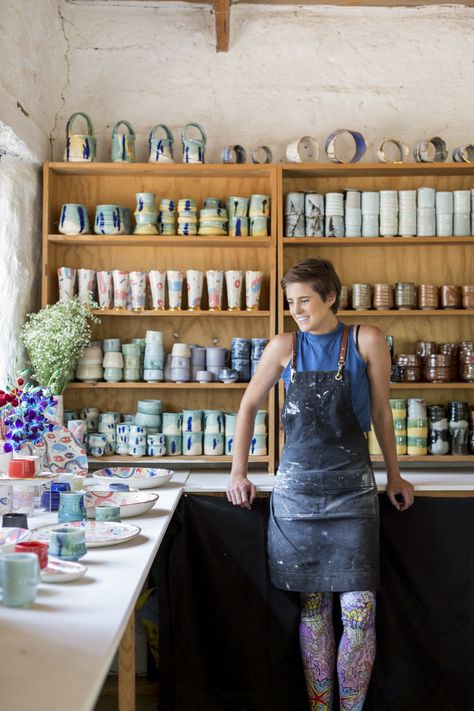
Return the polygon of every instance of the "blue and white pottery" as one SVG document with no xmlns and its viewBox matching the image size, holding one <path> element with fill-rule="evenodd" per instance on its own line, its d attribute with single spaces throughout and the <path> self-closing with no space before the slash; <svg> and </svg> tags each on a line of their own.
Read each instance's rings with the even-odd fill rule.
<svg viewBox="0 0 474 711">
<path fill-rule="evenodd" d="M 203 451 L 203 432 L 185 432 L 182 436 L 183 454 L 186 455 L 193 456 L 202 455 Z"/>
<path fill-rule="evenodd" d="M 178 455 L 182 455 L 182 438 L 181 434 L 166 434 L 165 437 L 166 448 L 166 452 L 168 456 Z"/>
<path fill-rule="evenodd" d="M 204 455 L 219 456 L 224 454 L 224 434 L 220 433 L 204 433 Z"/>
<path fill-rule="evenodd" d="M 88 234 L 90 231 L 88 211 L 86 206 L 82 204 L 66 203 L 61 208 L 58 229 L 61 234 L 69 235 Z"/>
<path fill-rule="evenodd" d="M 168 435 L 176 435 L 181 434 L 182 430 L 182 413 L 162 413 L 162 430 L 163 434 Z"/>
<path fill-rule="evenodd" d="M 173 152 L 173 148 L 174 140 L 173 135 L 169 127 L 164 124 L 157 124 L 152 129 L 149 136 L 149 149 L 148 162 L 157 163 L 174 163 Z M 158 129 L 162 129 L 165 133 L 165 137 L 157 137 L 155 134 Z"/>
<path fill-rule="evenodd" d="M 234 444 L 234 435 L 228 436 L 226 434 L 225 439 L 225 454 L 227 455 L 231 455 L 233 454 Z"/>
<path fill-rule="evenodd" d="M 85 541 L 85 528 L 63 527 L 59 526 L 52 529 L 50 533 L 48 551 L 49 555 L 55 556 L 63 560 L 76 561 L 83 557 L 87 552 Z"/>
<path fill-rule="evenodd" d="M 121 208 L 117 205 L 104 204 L 96 207 L 94 227 L 94 232 L 97 234 L 109 235 L 122 234 L 126 233 L 125 225 L 122 219 Z"/>
<path fill-rule="evenodd" d="M 183 410 L 182 415 L 183 418 L 182 423 L 182 427 L 183 433 L 194 432 L 201 432 L 202 428 L 202 410 L 198 409 L 192 409 L 188 410 Z"/>
<path fill-rule="evenodd" d="M 68 120 L 66 127 L 66 144 L 64 158 L 65 162 L 91 162 L 95 161 L 96 155 L 96 140 L 93 129 L 92 123 L 88 115 L 82 112 L 75 112 Z M 72 125 L 77 116 L 83 117 L 87 125 L 87 134 L 78 134 L 72 133 Z"/>
<path fill-rule="evenodd" d="M 224 433 L 224 415 L 223 411 L 219 410 L 203 410 L 204 422 L 204 432 L 207 434 L 220 433 Z"/>
<path fill-rule="evenodd" d="M 133 128 L 129 122 L 125 120 L 120 120 L 114 125 L 112 133 L 112 141 L 111 160 L 114 162 L 122 162 L 129 163 L 135 161 L 135 133 Z M 128 133 L 119 130 L 120 126 L 125 126 L 128 132 Z"/>
<path fill-rule="evenodd" d="M 191 122 L 185 126 L 182 132 L 182 149 L 183 153 L 182 158 L 183 163 L 205 163 L 206 134 L 204 128 L 199 123 Z M 189 137 L 188 132 L 191 127 L 196 129 L 200 134 L 200 138 L 193 138 Z"/>
<path fill-rule="evenodd" d="M 240 237 L 247 237 L 249 234 L 249 217 L 233 217 L 229 219 L 228 230 L 229 236 Z"/>
<path fill-rule="evenodd" d="M 267 435 L 265 434 L 254 434 L 252 438 L 249 451 L 250 455 L 259 456 L 263 456 L 267 454 L 267 443 L 266 445 Z"/>
<path fill-rule="evenodd" d="M 152 192 L 141 192 L 136 194 L 136 208 L 134 212 L 136 226 L 134 230 L 134 234 L 158 234 L 157 224 L 158 214 L 155 202 L 156 198 L 156 194 Z"/>
</svg>

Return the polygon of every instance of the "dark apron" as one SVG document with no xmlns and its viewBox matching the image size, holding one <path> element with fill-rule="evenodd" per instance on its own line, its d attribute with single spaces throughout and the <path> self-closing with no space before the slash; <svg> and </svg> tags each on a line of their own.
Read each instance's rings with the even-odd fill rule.
<svg viewBox="0 0 474 711">
<path fill-rule="evenodd" d="M 272 581 L 277 588 L 303 592 L 375 590 L 378 584 L 379 522 L 377 490 L 368 452 L 367 442 L 352 405 L 348 374 L 344 370 L 349 328 L 344 326 L 337 371 L 316 371 L 296 372 L 296 336 L 293 340 L 291 378 L 282 413 L 282 419 L 286 440 L 271 500 L 268 539 L 269 564 Z"/>
</svg>

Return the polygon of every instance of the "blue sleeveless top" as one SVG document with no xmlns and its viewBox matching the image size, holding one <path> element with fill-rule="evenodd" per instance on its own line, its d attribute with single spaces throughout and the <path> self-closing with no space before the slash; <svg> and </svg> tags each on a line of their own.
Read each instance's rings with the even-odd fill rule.
<svg viewBox="0 0 474 711">
<path fill-rule="evenodd" d="M 344 324 L 341 321 L 333 331 L 320 335 L 298 331 L 297 336 L 297 358 L 296 367 L 297 371 L 330 371 L 337 370 L 337 361 L 340 349 Z M 367 371 L 367 365 L 359 353 L 354 340 L 353 327 L 350 327 L 345 367 L 349 374 L 351 395 L 354 409 L 362 430 L 367 433 L 370 429 L 370 392 Z M 287 391 L 290 380 L 290 374 L 291 358 L 281 375 Z"/>
</svg>

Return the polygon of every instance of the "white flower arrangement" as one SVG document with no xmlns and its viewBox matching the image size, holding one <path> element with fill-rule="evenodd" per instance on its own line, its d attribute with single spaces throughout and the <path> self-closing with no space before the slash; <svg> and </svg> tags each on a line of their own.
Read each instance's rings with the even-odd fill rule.
<svg viewBox="0 0 474 711">
<path fill-rule="evenodd" d="M 36 313 L 29 314 L 27 322 L 23 326 L 21 332 L 21 338 L 26 349 L 31 366 L 32 376 L 42 388 L 48 386 L 51 392 L 57 395 L 61 394 L 73 376 L 78 360 L 85 348 L 91 342 L 92 324 L 99 324 L 100 320 L 92 313 L 89 305 L 80 304 L 79 298 L 76 296 L 71 299 L 60 301 L 53 305 L 48 305 Z"/>
</svg>

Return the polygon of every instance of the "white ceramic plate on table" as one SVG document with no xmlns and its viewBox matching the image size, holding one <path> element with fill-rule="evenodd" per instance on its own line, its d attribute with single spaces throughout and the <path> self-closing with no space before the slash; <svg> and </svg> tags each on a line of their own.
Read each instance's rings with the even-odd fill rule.
<svg viewBox="0 0 474 711">
<path fill-rule="evenodd" d="M 13 527 L 4 527 L 0 529 L 0 547 L 7 546 L 13 546 L 18 543 L 30 540 L 31 533 L 28 529 Z"/>
<path fill-rule="evenodd" d="M 123 518 L 138 516 L 152 508 L 159 496 L 158 494 L 144 491 L 125 492 L 117 491 L 112 491 L 105 489 L 90 489 L 85 492 L 85 505 L 88 518 L 95 518 L 95 507 L 103 504 L 116 505 L 120 505 L 120 517 Z"/>
<path fill-rule="evenodd" d="M 76 580 L 83 576 L 87 570 L 87 567 L 79 563 L 70 561 L 65 561 L 60 559 L 49 557 L 47 567 L 40 571 L 42 583 L 63 583 Z"/>
<path fill-rule="evenodd" d="M 84 528 L 85 534 L 85 541 L 87 548 L 102 547 L 116 545 L 127 541 L 135 537 L 142 530 L 137 526 L 130 524 L 110 522 L 97 522 L 94 520 L 83 522 L 72 522 L 61 524 L 54 524 L 38 528 L 32 531 L 32 539 L 49 542 L 51 529 L 60 526 L 76 528 Z"/>
<path fill-rule="evenodd" d="M 93 478 L 107 485 L 112 481 L 125 481 L 131 485 L 139 489 L 154 488 L 161 486 L 171 480 L 174 473 L 172 470 L 141 467 L 113 467 L 99 470 L 93 473 Z"/>
</svg>

